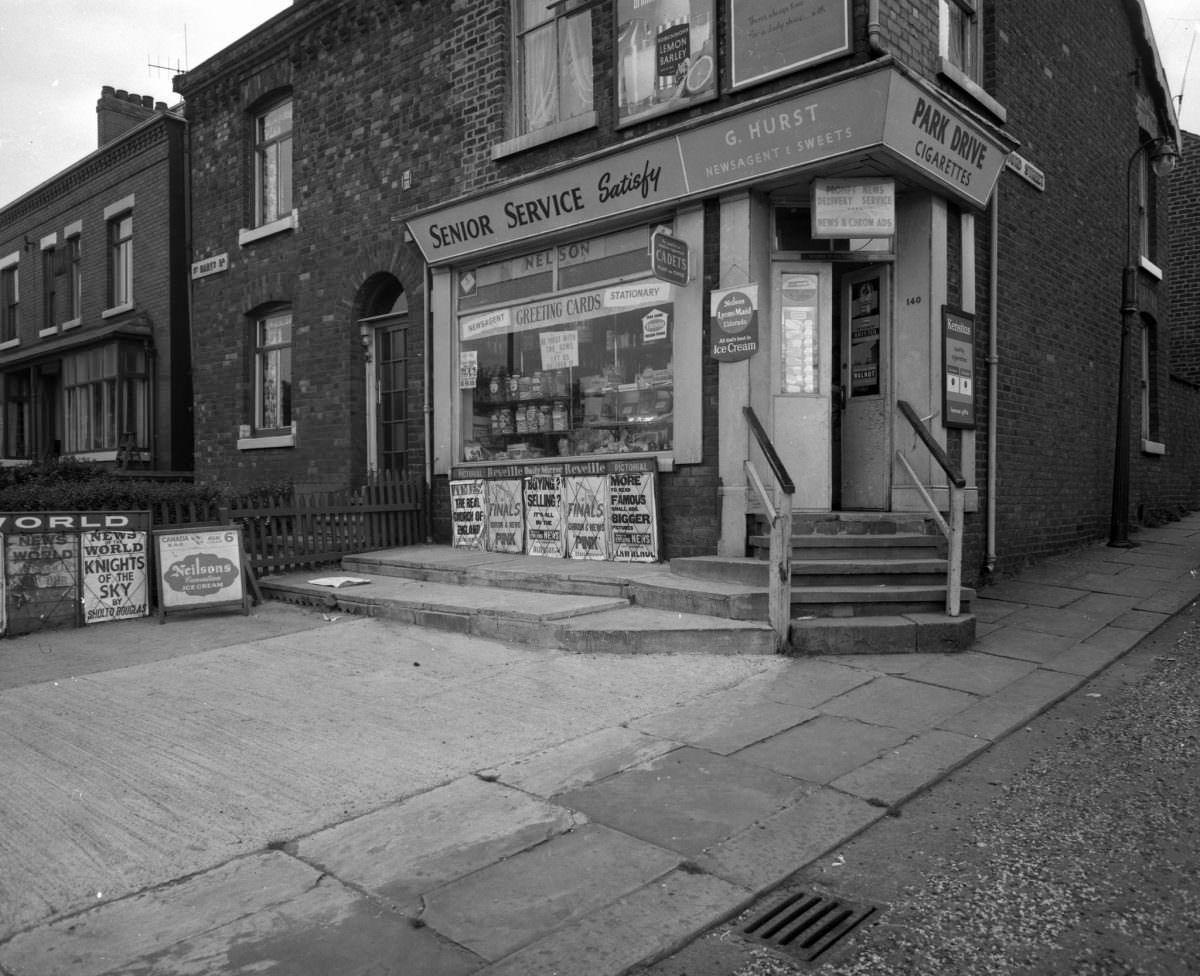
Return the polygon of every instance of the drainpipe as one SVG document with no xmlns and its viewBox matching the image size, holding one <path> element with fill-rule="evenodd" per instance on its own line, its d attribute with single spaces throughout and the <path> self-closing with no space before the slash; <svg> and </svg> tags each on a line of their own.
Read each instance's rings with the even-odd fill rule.
<svg viewBox="0 0 1200 976">
<path fill-rule="evenodd" d="M 432 270 L 426 262 L 424 268 L 424 286 L 425 292 L 423 305 L 424 347 L 424 395 L 423 414 L 425 449 L 425 476 L 426 497 L 423 515 L 426 545 L 432 543 L 433 467 L 432 422 L 432 349 L 433 329 L 432 306 Z"/>
<path fill-rule="evenodd" d="M 1000 181 L 998 180 L 992 196 L 990 218 L 989 318 L 988 381 L 988 419 L 986 535 L 987 549 L 985 560 L 985 572 L 990 575 L 994 572 L 997 560 L 996 545 L 997 421 L 998 386 L 998 262 Z"/>
<path fill-rule="evenodd" d="M 869 0 L 868 27 L 868 41 L 870 50 L 875 54 L 881 56 L 889 56 L 890 52 L 883 38 L 882 30 L 879 13 L 879 0 Z"/>
</svg>

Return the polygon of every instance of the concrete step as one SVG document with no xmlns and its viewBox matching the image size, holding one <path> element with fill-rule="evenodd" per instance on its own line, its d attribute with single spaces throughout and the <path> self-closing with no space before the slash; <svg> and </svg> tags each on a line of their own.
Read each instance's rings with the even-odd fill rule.
<svg viewBox="0 0 1200 976">
<path fill-rule="evenodd" d="M 792 620 L 787 653 L 797 656 L 821 655 L 960 652 L 972 646 L 976 633 L 976 619 L 971 613 L 950 617 L 942 613 L 908 613 L 904 614 L 839 618 L 800 618 Z"/>
<path fill-rule="evenodd" d="M 792 533 L 791 552 L 793 561 L 829 559 L 842 559 L 847 560 L 889 558 L 920 559 L 945 557 L 947 544 L 943 536 L 917 533 L 818 535 L 799 535 Z M 748 543 L 751 554 L 760 559 L 767 560 L 769 551 L 769 536 L 752 536 Z"/>
<path fill-rule="evenodd" d="M 826 558 L 793 560 L 791 566 L 793 586 L 818 585 L 832 585 L 835 581 L 844 579 L 859 585 L 881 583 L 926 583 L 944 581 L 947 569 L 947 560 L 934 558 L 888 558 L 875 554 L 868 558 Z M 769 562 L 749 557 L 728 557 L 706 556 L 673 559 L 670 564 L 672 573 L 692 579 L 735 582 L 746 585 L 766 587 L 769 577 Z"/>
<path fill-rule="evenodd" d="M 329 613 L 350 613 L 384 617 L 424 627 L 532 646 L 596 653 L 680 653 L 684 652 L 766 654 L 775 652 L 775 634 L 764 620 L 735 619 L 633 606 L 627 597 L 590 595 L 416 579 L 390 574 L 370 574 L 349 571 L 328 576 L 352 575 L 367 582 L 334 588 L 310 582 L 324 574 L 305 573 L 264 577 L 258 584 L 266 597 L 325 609 Z"/>
</svg>

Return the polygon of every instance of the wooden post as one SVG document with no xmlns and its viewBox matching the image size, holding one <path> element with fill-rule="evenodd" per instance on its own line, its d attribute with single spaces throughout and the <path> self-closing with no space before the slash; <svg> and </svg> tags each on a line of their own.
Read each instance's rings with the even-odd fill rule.
<svg viewBox="0 0 1200 976">
<path fill-rule="evenodd" d="M 960 611 L 964 509 L 965 505 L 964 490 L 952 483 L 950 487 L 950 512 L 946 607 L 948 616 L 955 617 Z"/>
<path fill-rule="evenodd" d="M 792 519 L 791 496 L 778 489 L 776 495 L 776 509 L 772 520 L 769 554 L 768 607 L 769 621 L 775 633 L 776 653 L 782 653 L 789 649 L 791 602 L 791 547 Z"/>
</svg>

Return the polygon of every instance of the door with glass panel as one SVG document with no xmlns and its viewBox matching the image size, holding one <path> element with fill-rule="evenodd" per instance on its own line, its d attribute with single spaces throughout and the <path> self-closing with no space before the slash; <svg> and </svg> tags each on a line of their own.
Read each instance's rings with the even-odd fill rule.
<svg viewBox="0 0 1200 976">
<path fill-rule="evenodd" d="M 829 511 L 832 499 L 832 360 L 832 266 L 824 263 L 775 263 L 772 267 L 772 370 L 771 385 L 772 403 L 771 436 L 778 453 L 797 488 L 792 503 L 796 510 Z"/>
</svg>

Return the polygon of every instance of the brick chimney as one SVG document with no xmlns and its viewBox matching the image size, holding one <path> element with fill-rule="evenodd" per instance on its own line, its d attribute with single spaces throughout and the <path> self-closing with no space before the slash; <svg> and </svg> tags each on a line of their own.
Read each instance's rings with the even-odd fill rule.
<svg viewBox="0 0 1200 976">
<path fill-rule="evenodd" d="M 158 112 L 166 110 L 166 104 L 162 102 L 155 102 L 152 96 L 133 94 L 123 90 L 118 90 L 111 86 L 103 86 L 101 96 L 97 103 L 98 147 L 104 146 Z"/>
</svg>

